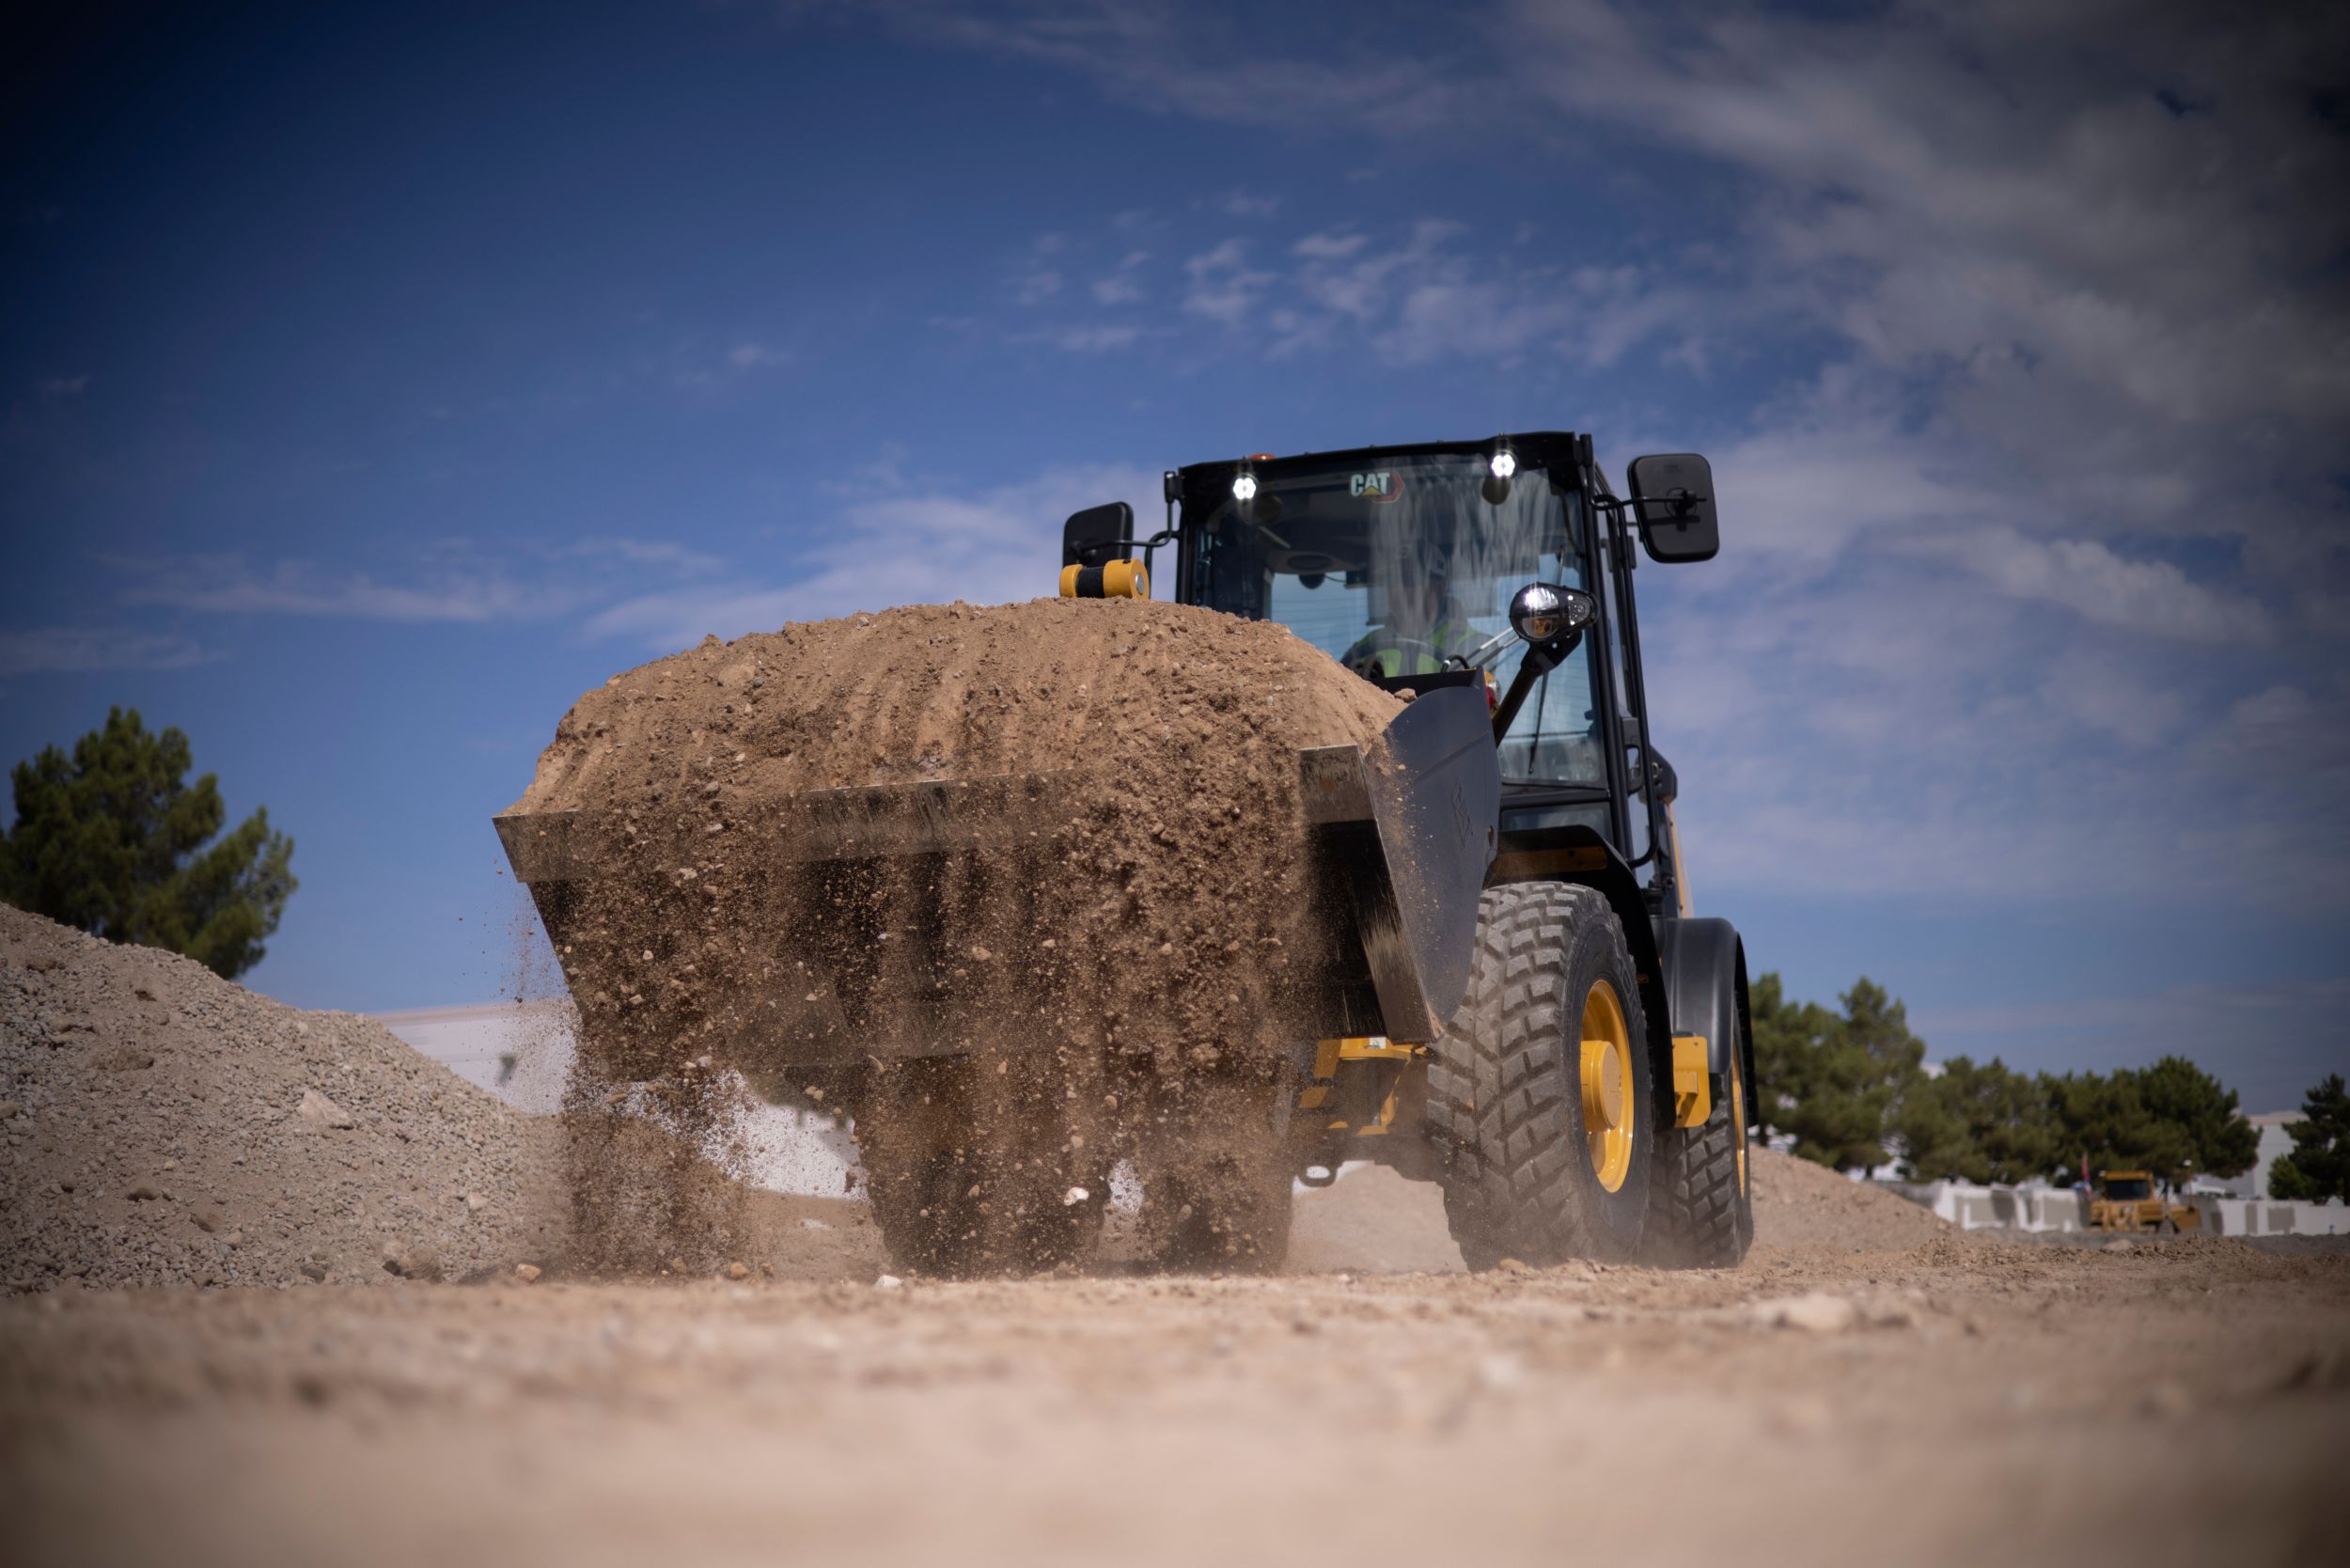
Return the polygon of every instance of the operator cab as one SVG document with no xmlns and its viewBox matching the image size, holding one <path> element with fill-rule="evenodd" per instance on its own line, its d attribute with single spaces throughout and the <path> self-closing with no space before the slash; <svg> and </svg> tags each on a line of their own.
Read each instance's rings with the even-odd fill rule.
<svg viewBox="0 0 2350 1568">
<path fill-rule="evenodd" d="M 1252 619 L 1273 619 L 1391 692 L 1458 682 L 1485 687 L 1496 699 L 1518 673 L 1529 645 L 1509 636 L 1511 600 L 1529 581 L 1588 588 L 1580 554 L 1572 542 L 1580 518 L 1581 495 L 1537 468 L 1496 483 L 1489 452 L 1435 450 L 1365 454 L 1361 463 L 1299 459 L 1182 471 L 1179 599 Z M 1542 675 L 1497 742 L 1506 783 L 1606 785 L 1589 650 L 1578 644 L 1555 669 Z M 1480 670 L 1470 657 L 1498 636 L 1505 642 Z"/>
<path fill-rule="evenodd" d="M 1674 869 L 1656 846 L 1670 836 L 1671 769 L 1648 749 L 1628 541 L 1636 529 L 1656 561 L 1710 559 L 1717 541 L 1709 472 L 1701 457 L 1640 458 L 1632 465 L 1633 501 L 1613 497 L 1585 435 L 1544 432 L 1480 442 L 1413 445 L 1200 463 L 1165 474 L 1166 528 L 1147 540 L 1135 537 L 1131 510 L 1118 503 L 1072 516 L 1064 534 L 1064 591 L 1090 596 L 1139 547 L 1144 571 L 1131 573 L 1145 596 L 1155 550 L 1172 547 L 1176 600 L 1251 619 L 1276 620 L 1382 688 L 1402 693 L 1461 683 L 1483 690 L 1495 711 L 1505 839 L 1591 834 L 1635 869 L 1647 864 L 1657 902 L 1670 903 Z M 1527 616 L 1533 585 L 1552 590 L 1533 598 L 1566 612 L 1556 626 Z"/>
</svg>

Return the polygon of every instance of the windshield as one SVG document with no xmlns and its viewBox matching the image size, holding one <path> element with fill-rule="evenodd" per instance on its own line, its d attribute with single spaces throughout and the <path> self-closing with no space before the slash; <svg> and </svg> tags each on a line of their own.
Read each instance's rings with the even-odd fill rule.
<svg viewBox="0 0 2350 1568">
<path fill-rule="evenodd" d="M 2143 1200 L 2151 1197 L 2151 1182 L 2145 1178 L 2118 1178 L 2107 1181 L 2107 1195 L 2109 1200 L 2126 1201 Z"/>
<path fill-rule="evenodd" d="M 1277 620 L 1352 668 L 1393 680 L 1437 671 L 1508 628 L 1507 606 L 1518 588 L 1534 580 L 1585 588 L 1583 568 L 1567 532 L 1580 497 L 1539 470 L 1517 472 L 1498 499 L 1488 499 L 1489 461 L 1480 452 L 1384 457 L 1363 466 L 1320 468 L 1282 463 L 1257 468 L 1252 498 L 1187 496 L 1184 522 L 1192 602 L 1250 618 Z M 1580 646 L 1532 692 L 1500 745 L 1504 779 L 1524 782 L 1605 783 L 1587 649 Z M 1525 645 L 1512 641 L 1494 669 L 1505 691 L 1522 659 Z"/>
</svg>

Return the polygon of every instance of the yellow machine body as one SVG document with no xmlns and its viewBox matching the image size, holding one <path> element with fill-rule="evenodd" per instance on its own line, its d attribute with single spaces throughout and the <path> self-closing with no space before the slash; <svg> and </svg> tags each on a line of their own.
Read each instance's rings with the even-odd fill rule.
<svg viewBox="0 0 2350 1568">
<path fill-rule="evenodd" d="M 1130 560 L 1110 560 L 1097 567 L 1072 565 L 1062 568 L 1058 588 L 1059 596 L 1066 598 L 1122 598 L 1150 599 L 1149 572 L 1141 563 Z"/>
<path fill-rule="evenodd" d="M 2138 1233 L 2165 1231 L 2196 1231 L 2201 1229 L 2201 1209 L 2192 1203 L 2173 1203 L 2156 1190 L 2153 1172 L 2146 1170 L 2101 1170 L 2098 1186 L 2090 1202 L 2089 1227 L 2093 1230 Z"/>
</svg>

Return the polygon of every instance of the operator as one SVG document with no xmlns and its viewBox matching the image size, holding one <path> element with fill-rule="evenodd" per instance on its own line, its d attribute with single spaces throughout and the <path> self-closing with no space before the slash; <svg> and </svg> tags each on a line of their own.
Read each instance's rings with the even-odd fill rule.
<svg viewBox="0 0 2350 1568">
<path fill-rule="evenodd" d="M 1417 573 L 1399 572 L 1387 593 L 1388 621 L 1370 631 L 1349 649 L 1341 662 L 1359 674 L 1390 678 L 1439 672 L 1449 658 L 1467 653 L 1483 640 L 1450 597 L 1449 567 L 1439 559 Z"/>
</svg>

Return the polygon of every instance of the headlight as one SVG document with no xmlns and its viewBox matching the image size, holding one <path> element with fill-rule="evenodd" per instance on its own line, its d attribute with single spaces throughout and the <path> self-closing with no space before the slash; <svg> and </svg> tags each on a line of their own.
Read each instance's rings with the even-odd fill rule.
<svg viewBox="0 0 2350 1568">
<path fill-rule="evenodd" d="M 1495 452 L 1490 461 L 1490 472 L 1495 478 L 1505 480 L 1510 479 L 1517 470 L 1513 453 L 1505 447 Z"/>
<path fill-rule="evenodd" d="M 1232 482 L 1231 493 L 1236 501 L 1246 504 L 1254 498 L 1258 490 L 1257 481 L 1251 473 L 1244 471 L 1236 476 Z"/>
</svg>

